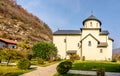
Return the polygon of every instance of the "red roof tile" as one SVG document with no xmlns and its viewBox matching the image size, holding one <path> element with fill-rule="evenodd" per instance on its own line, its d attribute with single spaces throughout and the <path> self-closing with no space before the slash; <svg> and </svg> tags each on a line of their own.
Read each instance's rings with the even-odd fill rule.
<svg viewBox="0 0 120 76">
<path fill-rule="evenodd" d="M 14 44 L 18 44 L 18 42 L 12 40 L 1 38 L 0 39 L 0 40 L 5 41 L 3 42 Z"/>
</svg>

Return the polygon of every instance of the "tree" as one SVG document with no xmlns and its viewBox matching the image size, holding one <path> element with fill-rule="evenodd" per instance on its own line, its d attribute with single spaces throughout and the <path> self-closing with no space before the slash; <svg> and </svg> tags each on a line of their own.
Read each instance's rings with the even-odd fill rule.
<svg viewBox="0 0 120 76">
<path fill-rule="evenodd" d="M 33 56 L 33 51 L 30 49 L 23 49 L 25 50 L 20 50 L 20 55 L 21 53 L 22 58 L 26 59 L 31 60 Z"/>
<path fill-rule="evenodd" d="M 22 50 L 26 49 L 30 49 L 30 46 L 28 44 L 28 39 L 23 39 L 21 43 L 18 44 L 18 46 L 22 48 Z"/>
<path fill-rule="evenodd" d="M 0 51 L 2 51 L 2 53 L 1 58 L 7 60 L 7 65 L 8 65 L 11 59 L 16 59 L 20 57 L 20 55 L 18 51 L 15 49 L 5 48 L 1 50 Z"/>
<path fill-rule="evenodd" d="M 38 43 L 34 45 L 33 45 L 32 49 L 35 57 L 39 57 L 43 59 L 52 61 L 54 56 L 55 58 L 57 54 L 57 49 L 54 44 L 46 42 L 40 42 Z"/>
<path fill-rule="evenodd" d="M 3 53 L 1 49 L 0 52 L 0 64 L 2 60 L 2 55 Z"/>
</svg>

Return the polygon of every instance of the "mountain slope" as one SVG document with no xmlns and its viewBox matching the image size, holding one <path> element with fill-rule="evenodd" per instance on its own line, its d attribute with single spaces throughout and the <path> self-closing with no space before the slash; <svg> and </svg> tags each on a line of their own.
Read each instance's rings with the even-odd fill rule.
<svg viewBox="0 0 120 76">
<path fill-rule="evenodd" d="M 120 53 L 120 48 L 115 48 L 117 49 L 113 49 L 113 52 L 114 54 L 117 53 L 115 54 Z"/>
<path fill-rule="evenodd" d="M 19 5 L 18 6 L 14 0 L 0 0 L 0 36 L 5 38 L 12 39 L 19 41 L 24 40 L 22 39 L 27 39 L 29 43 L 35 43 L 39 41 L 46 41 L 51 42 L 52 40 L 52 32 L 50 28 L 49 28 L 47 24 L 46 24 L 37 17 L 33 15 L 30 13 L 29 13 Z"/>
</svg>

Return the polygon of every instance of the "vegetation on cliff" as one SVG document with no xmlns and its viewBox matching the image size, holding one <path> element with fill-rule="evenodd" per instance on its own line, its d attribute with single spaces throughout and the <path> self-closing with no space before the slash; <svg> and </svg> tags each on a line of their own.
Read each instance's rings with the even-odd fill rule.
<svg viewBox="0 0 120 76">
<path fill-rule="evenodd" d="M 26 39 L 27 39 L 29 43 L 35 43 L 39 41 L 44 41 L 51 42 L 52 40 L 52 32 L 48 25 L 42 21 L 36 16 L 32 15 L 34 14 L 29 13 L 23 8 L 14 1 L 16 0 L 0 0 L 0 37 L 11 39 L 19 41 Z"/>
</svg>

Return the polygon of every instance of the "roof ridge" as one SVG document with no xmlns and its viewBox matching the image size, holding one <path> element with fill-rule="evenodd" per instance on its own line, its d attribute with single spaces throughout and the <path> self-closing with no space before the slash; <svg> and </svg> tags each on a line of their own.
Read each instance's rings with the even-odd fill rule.
<svg viewBox="0 0 120 76">
<path fill-rule="evenodd" d="M 87 35 L 83 38 L 82 38 L 80 42 L 82 41 L 90 35 L 92 37 L 96 40 L 96 41 L 101 42 L 91 34 L 90 33 Z"/>
<path fill-rule="evenodd" d="M 2 41 L 14 44 L 18 44 L 19 43 L 13 40 L 2 38 L 0 38 L 1 41 L 2 39 Z"/>
</svg>

